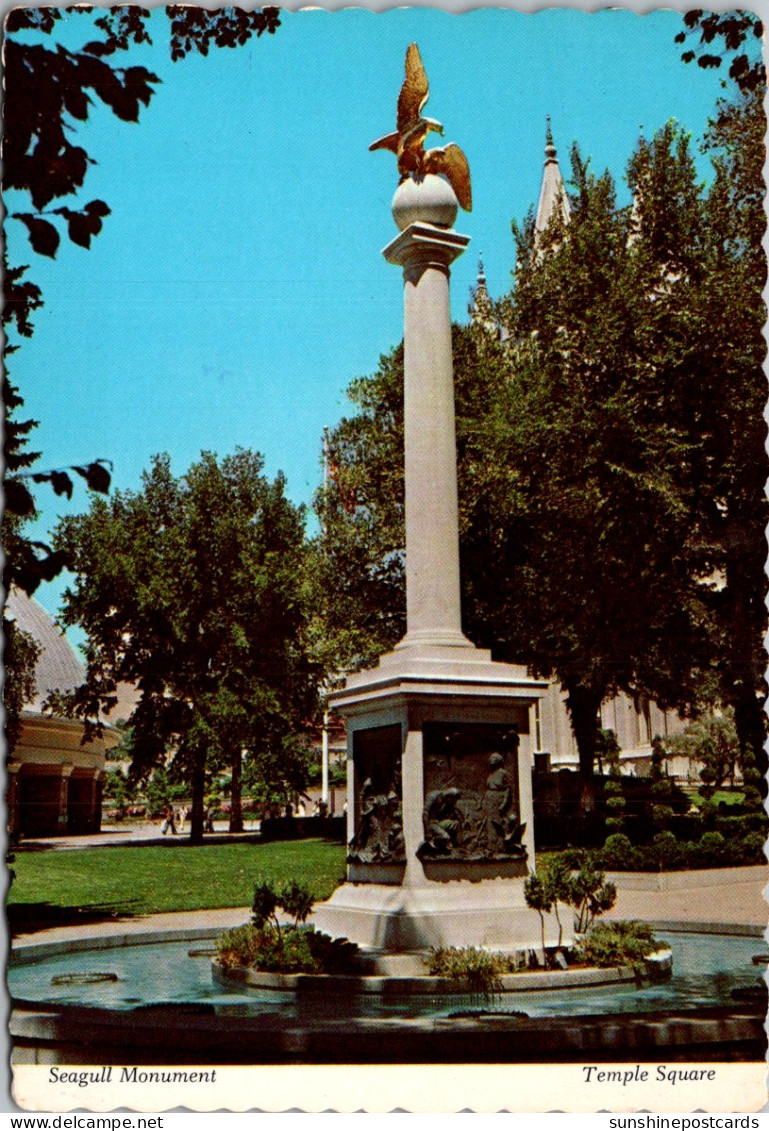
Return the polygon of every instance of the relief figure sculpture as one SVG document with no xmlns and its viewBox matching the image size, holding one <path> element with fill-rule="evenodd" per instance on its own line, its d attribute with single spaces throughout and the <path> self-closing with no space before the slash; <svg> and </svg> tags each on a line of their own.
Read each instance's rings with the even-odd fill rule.
<svg viewBox="0 0 769 1131">
<path fill-rule="evenodd" d="M 424 839 L 417 851 L 418 858 L 471 861 L 512 860 L 520 861 L 526 859 L 526 849 L 522 841 L 526 826 L 521 823 L 518 802 L 517 763 L 518 733 L 505 730 L 503 747 L 493 747 L 488 731 L 483 728 L 455 727 L 452 733 L 445 733 L 443 728 L 431 728 L 427 738 L 429 753 L 425 766 L 425 799 L 423 814 Z"/>
<path fill-rule="evenodd" d="M 509 855 L 519 855 L 524 851 L 520 843 L 525 827 L 520 824 L 519 816 L 514 806 L 512 791 L 508 774 L 504 768 L 504 760 L 501 754 L 493 753 L 488 761 L 490 771 L 481 803 L 482 821 L 481 840 L 488 856 Z"/>
<path fill-rule="evenodd" d="M 400 796 L 394 787 L 387 792 L 377 791 L 370 777 L 364 781 L 360 791 L 359 810 L 355 835 L 349 843 L 348 861 L 354 863 L 387 863 L 401 861 L 405 857 Z"/>
</svg>

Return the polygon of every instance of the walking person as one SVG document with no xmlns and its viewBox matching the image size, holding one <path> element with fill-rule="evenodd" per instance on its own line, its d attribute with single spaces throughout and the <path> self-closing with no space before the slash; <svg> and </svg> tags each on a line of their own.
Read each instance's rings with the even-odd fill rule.
<svg viewBox="0 0 769 1131">
<path fill-rule="evenodd" d="M 174 816 L 173 806 L 167 805 L 164 811 L 164 822 L 161 829 L 162 834 L 166 835 L 170 828 L 172 835 L 176 835 L 176 828 Z"/>
</svg>

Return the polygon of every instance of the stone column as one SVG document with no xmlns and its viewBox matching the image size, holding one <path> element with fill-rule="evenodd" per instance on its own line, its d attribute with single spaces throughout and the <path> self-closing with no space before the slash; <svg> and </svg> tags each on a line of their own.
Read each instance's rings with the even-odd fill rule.
<svg viewBox="0 0 769 1131">
<path fill-rule="evenodd" d="M 21 829 L 21 815 L 19 809 L 19 772 L 21 768 L 21 763 L 17 761 L 11 761 L 6 764 L 7 782 L 6 797 L 7 819 L 7 827 L 9 835 L 13 838 Z"/>
<path fill-rule="evenodd" d="M 404 391 L 407 633 L 397 648 L 416 646 L 473 647 L 462 633 L 461 620 L 454 395 L 449 287 L 450 265 L 470 241 L 451 229 L 458 209 L 452 188 L 438 176 L 428 176 L 417 182 L 409 178 L 396 190 L 392 212 L 402 232 L 382 253 L 389 262 L 402 266 L 404 273 Z"/>
<path fill-rule="evenodd" d="M 66 832 L 68 828 L 68 809 L 69 781 L 74 769 L 73 765 L 65 762 L 61 767 L 60 773 L 59 804 L 57 819 L 57 829 L 62 832 Z"/>
</svg>

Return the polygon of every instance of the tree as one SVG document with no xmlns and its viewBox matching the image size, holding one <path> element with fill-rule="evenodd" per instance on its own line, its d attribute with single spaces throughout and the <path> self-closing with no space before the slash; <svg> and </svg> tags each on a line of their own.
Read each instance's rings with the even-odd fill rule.
<svg viewBox="0 0 769 1131">
<path fill-rule="evenodd" d="M 134 5 L 94 13 L 93 8 L 14 8 L 6 20 L 3 168 L 3 188 L 28 196 L 28 206 L 9 215 L 25 227 L 33 252 L 54 258 L 64 231 L 75 244 L 88 248 L 111 210 L 104 201 L 94 199 L 73 207 L 59 202 L 79 193 L 93 159 L 76 141 L 78 123 L 86 122 L 91 108 L 99 101 L 123 121 L 138 122 L 140 107 L 149 105 L 159 78 L 143 66 L 118 67 L 116 59 L 134 45 L 151 42 L 147 28 L 150 12 Z M 39 456 L 22 450 L 35 421 L 17 421 L 14 415 L 24 402 L 7 377 L 3 383 L 6 412 L 3 540 L 5 555 L 4 586 L 17 585 L 31 595 L 41 582 L 56 577 L 65 564 L 60 553 L 24 535 L 25 524 L 37 516 L 30 483 L 49 482 L 57 495 L 72 496 L 71 470 L 85 478 L 89 489 L 106 492 L 110 485 L 110 460 L 99 459 L 75 468 L 27 471 Z M 207 55 L 210 45 L 232 47 L 244 44 L 252 35 L 273 34 L 280 23 L 278 9 L 271 7 L 251 12 L 230 8 L 213 11 L 186 6 L 168 6 L 171 59 L 178 60 L 194 50 Z M 35 652 L 32 642 L 3 615 L 3 629 L 6 642 L 6 730 L 10 751 L 17 740 L 21 706 L 32 689 Z M 10 265 L 5 258 L 3 324 L 6 334 L 6 356 L 18 349 L 18 341 L 33 335 L 33 313 L 44 305 L 40 286 L 25 278 L 29 265 Z M 89 38 L 80 51 L 45 43 L 65 18 L 84 22 Z"/>
<path fill-rule="evenodd" d="M 88 636 L 86 683 L 71 696 L 54 697 L 50 704 L 86 721 L 89 733 L 98 732 L 100 714 L 114 704 L 117 682 L 126 681 L 139 689 L 139 701 L 128 721 L 132 729 L 132 775 L 145 776 L 172 751 L 171 773 L 189 783 L 192 797 L 191 839 L 202 840 L 207 770 L 230 765 L 237 780 L 244 749 L 252 765 L 270 773 L 288 795 L 303 789 L 307 753 L 294 740 L 315 712 L 317 672 L 305 648 L 305 615 L 301 602 L 304 543 L 302 511 L 286 500 L 282 475 L 272 483 L 263 476 L 261 456 L 241 450 L 220 462 L 208 452 L 181 479 L 172 477 L 168 457 L 156 457 L 138 492 L 116 492 L 110 500 L 94 499 L 87 515 L 63 518 L 55 534 L 55 546 L 66 554 L 77 580 L 64 594 L 63 624 L 79 624 Z"/>
<path fill-rule="evenodd" d="M 3 175 L 4 191 L 28 196 L 28 207 L 10 212 L 9 218 L 24 225 L 33 252 L 55 258 L 64 231 L 73 243 L 88 248 L 111 210 L 103 200 L 95 199 L 74 207 L 58 203 L 80 193 L 93 159 L 77 141 L 77 125 L 86 122 L 95 103 L 102 102 L 119 120 L 138 123 L 141 106 L 148 106 L 160 78 L 143 66 L 118 66 L 117 58 L 133 46 L 151 42 L 148 30 L 149 11 L 133 5 L 96 13 L 88 6 L 68 8 L 14 8 L 6 22 Z M 49 482 L 57 495 L 72 496 L 71 470 L 83 476 L 93 491 L 109 490 L 111 461 L 102 458 L 74 468 L 19 473 L 20 466 L 28 467 L 37 456 L 16 457 L 33 421 L 15 422 L 12 417 L 6 433 L 5 527 L 8 570 L 6 580 L 32 593 L 41 580 L 50 580 L 60 572 L 64 562 L 43 543 L 29 541 L 20 532 L 25 520 L 35 517 L 35 503 L 28 482 Z M 233 47 L 244 43 L 254 34 L 273 33 L 280 24 L 277 8 L 248 12 L 230 7 L 213 12 L 186 6 L 168 6 L 171 58 L 177 60 L 196 50 L 207 55 L 210 45 Z M 44 305 L 40 288 L 25 277 L 29 265 L 5 264 L 3 324 L 8 337 L 29 338 L 33 333 L 32 314 Z M 89 39 L 77 52 L 57 43 L 49 47 L 43 43 L 65 19 L 83 21 Z M 23 403 L 16 389 L 6 381 L 4 392 L 7 413 L 12 414 Z M 18 349 L 18 341 L 6 344 L 6 355 Z"/>
<path fill-rule="evenodd" d="M 479 435 L 485 454 L 473 492 L 492 513 L 491 529 L 512 531 L 517 545 L 517 569 L 489 553 L 487 621 L 505 624 L 510 658 L 525 658 L 541 676 L 556 676 L 564 688 L 584 775 L 592 774 L 601 700 L 619 690 L 650 693 L 664 705 L 691 706 L 698 692 L 704 607 L 686 553 L 692 486 L 687 476 L 689 436 L 669 414 L 671 356 L 683 347 L 689 291 L 698 269 L 701 206 L 687 138 L 670 124 L 649 143 L 642 140 L 628 170 L 637 206 L 632 210 L 618 208 L 610 174 L 593 175 L 576 148 L 572 155 L 571 220 L 566 230 L 559 216 L 535 246 L 531 231 L 516 227 L 518 258 L 514 287 L 500 308 L 512 342 L 512 379 L 499 387 L 485 435 Z"/>
<path fill-rule="evenodd" d="M 730 11 L 722 13 L 695 9 L 683 14 L 685 29 L 676 35 L 675 42 L 691 44 L 700 35 L 694 49 L 690 45 L 681 57 L 686 64 L 695 60 L 701 68 L 720 68 L 723 58 L 719 50 L 732 57 L 728 75 L 735 82 L 742 93 L 759 91 L 766 84 L 766 70 L 760 56 L 760 45 L 763 35 L 763 23 L 755 13 L 745 10 Z"/>
<path fill-rule="evenodd" d="M 765 505 L 759 484 L 766 477 L 762 415 L 761 271 L 758 164 L 733 143 L 706 195 L 697 180 L 688 137 L 672 123 L 638 146 L 627 170 L 635 207 L 618 208 L 610 175 L 595 176 L 575 149 L 569 230 L 560 219 L 535 243 L 532 224 L 516 228 L 518 259 L 514 288 L 497 309 L 511 344 L 504 348 L 482 327 L 454 329 L 464 626 L 472 640 L 563 684 L 585 776 L 592 774 L 601 700 L 621 689 L 691 713 L 720 696 L 742 702 L 757 743 L 760 681 Z M 335 476 L 322 498 L 327 575 L 345 579 L 328 604 L 340 626 L 365 625 L 373 649 L 393 644 L 400 621 L 376 617 L 388 594 L 402 618 L 402 356 L 395 350 L 372 377 L 355 383 L 352 397 L 361 409 L 331 434 Z M 722 110 L 717 138 L 738 127 Z"/>
</svg>

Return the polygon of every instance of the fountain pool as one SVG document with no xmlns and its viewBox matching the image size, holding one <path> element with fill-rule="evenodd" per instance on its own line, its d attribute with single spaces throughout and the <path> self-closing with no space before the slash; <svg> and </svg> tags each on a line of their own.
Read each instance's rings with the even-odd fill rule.
<svg viewBox="0 0 769 1131">
<path fill-rule="evenodd" d="M 149 1006 L 201 1003 L 220 1013 L 246 1015 L 278 1014 L 296 1017 L 340 1012 L 340 1003 L 336 995 L 295 995 L 289 992 L 222 985 L 212 978 L 213 937 L 204 935 L 172 941 L 143 943 L 140 936 L 124 945 L 81 949 L 35 958 L 33 946 L 12 957 L 6 974 L 13 1004 L 41 1004 L 78 1005 L 105 1010 L 129 1011 Z M 666 931 L 656 936 L 673 951 L 673 975 L 668 981 L 645 984 L 629 983 L 570 989 L 511 992 L 497 995 L 487 1002 L 460 993 L 444 997 L 410 995 L 396 1002 L 368 995 L 352 998 L 352 1007 L 358 1016 L 419 1016 L 446 1017 L 465 1009 L 503 1013 L 522 1012 L 531 1017 L 595 1014 L 629 1014 L 729 1005 L 744 994 L 760 990 L 765 967 L 754 962 L 759 955 L 769 956 L 762 938 Z"/>
</svg>

